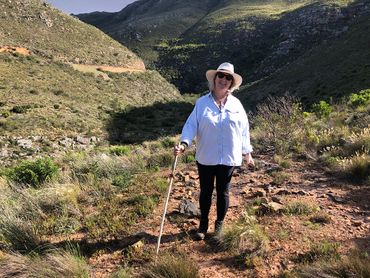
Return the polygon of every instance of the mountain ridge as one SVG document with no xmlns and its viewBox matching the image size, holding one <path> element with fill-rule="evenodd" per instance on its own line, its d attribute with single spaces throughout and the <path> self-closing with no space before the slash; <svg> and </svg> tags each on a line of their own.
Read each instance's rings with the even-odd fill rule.
<svg viewBox="0 0 370 278">
<path fill-rule="evenodd" d="M 188 26 L 179 25 L 179 35 L 172 36 L 164 31 L 160 36 L 155 34 L 159 29 L 167 27 L 159 24 L 156 31 L 149 32 L 147 37 L 140 30 L 146 26 L 140 24 L 140 20 L 135 20 L 135 14 L 131 14 L 131 24 L 139 26 L 134 33 L 122 25 L 120 32 L 126 34 L 120 37 L 111 32 L 108 25 L 102 30 L 119 41 L 127 43 L 127 46 L 143 58 L 149 68 L 156 68 L 172 83 L 176 85 L 182 92 L 201 92 L 208 89 L 203 74 L 208 68 L 216 68 L 221 62 L 228 61 L 233 62 L 236 69 L 244 76 L 246 81 L 251 84 L 255 82 L 263 83 L 268 77 L 283 69 L 291 63 L 310 53 L 313 48 L 320 47 L 325 48 L 325 42 L 340 39 L 350 28 L 357 18 L 366 17 L 370 10 L 370 2 L 366 0 L 357 1 L 205 1 L 201 1 L 201 5 L 210 4 L 211 8 L 201 16 L 196 14 L 198 20 L 190 21 Z M 314 91 L 308 91 L 303 94 L 317 101 L 319 96 L 315 96 Z M 147 20 L 154 26 L 160 22 L 148 16 Z M 321 98 L 328 98 L 336 93 L 326 91 Z M 136 6 L 153 2 L 143 0 L 136 2 Z M 167 23 L 175 26 L 184 18 Z M 272 94 L 281 94 L 288 90 L 283 88 Z M 245 86 L 241 93 L 248 93 L 249 86 Z M 366 88 L 368 84 L 363 82 L 359 87 Z M 181 12 L 174 7 L 173 12 Z M 124 8 L 121 13 L 128 12 Z M 313 70 L 307 67 L 307 71 Z M 345 92 L 349 94 L 354 92 Z"/>
</svg>

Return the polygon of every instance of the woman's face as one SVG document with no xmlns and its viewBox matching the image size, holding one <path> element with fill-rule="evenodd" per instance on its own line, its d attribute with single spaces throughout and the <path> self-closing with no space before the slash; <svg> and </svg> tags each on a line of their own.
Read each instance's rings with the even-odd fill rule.
<svg viewBox="0 0 370 278">
<path fill-rule="evenodd" d="M 215 90 L 219 92 L 225 92 L 230 89 L 231 86 L 233 81 L 233 77 L 227 73 L 219 72 L 216 74 L 215 83 Z"/>
</svg>

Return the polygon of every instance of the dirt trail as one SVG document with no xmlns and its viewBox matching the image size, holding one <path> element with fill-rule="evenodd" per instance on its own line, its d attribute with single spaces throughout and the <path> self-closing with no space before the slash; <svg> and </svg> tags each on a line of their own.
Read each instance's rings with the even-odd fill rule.
<svg viewBox="0 0 370 278">
<path fill-rule="evenodd" d="M 13 54 L 17 53 L 20 54 L 27 56 L 31 55 L 31 51 L 29 49 L 21 47 L 5 46 L 0 46 L 0 53 L 5 52 Z"/>
<path fill-rule="evenodd" d="M 137 65 L 142 67 L 120 67 L 105 65 L 99 65 L 77 64 L 71 64 L 74 69 L 84 72 L 92 72 L 97 74 L 98 75 L 103 75 L 104 78 L 108 78 L 104 72 L 120 73 L 127 72 L 144 72 L 146 71 L 144 65 L 143 66 L 139 65 Z M 32 52 L 28 49 L 23 47 L 11 46 L 0 46 L 0 53 L 4 52 L 14 54 L 19 54 L 23 55 L 28 56 L 32 55 Z"/>
<path fill-rule="evenodd" d="M 345 254 L 353 248 L 370 251 L 370 193 L 367 187 L 354 186 L 325 175 L 323 171 L 308 161 L 295 163 L 288 169 L 283 170 L 288 178 L 277 185 L 268 173 L 275 169 L 278 165 L 267 162 L 268 157 L 256 156 L 261 165 L 259 169 L 254 171 L 242 167 L 234 174 L 230 197 L 230 206 L 225 225 L 231 224 L 238 219 L 246 204 L 251 204 L 257 192 L 265 192 L 266 198 L 270 200 L 273 196 L 280 199 L 283 205 L 298 201 L 318 206 L 325 213 L 330 216 L 331 222 L 327 224 L 312 224 L 308 219 L 313 215 L 301 216 L 291 216 L 274 213 L 259 217 L 258 221 L 268 236 L 269 240 L 268 247 L 262 262 L 253 269 L 248 269 L 237 264 L 232 256 L 226 252 L 216 252 L 211 237 L 201 242 L 193 241 L 190 231 L 197 228 L 198 219 L 194 218 L 182 219 L 178 212 L 179 205 L 182 200 L 187 199 L 197 204 L 199 185 L 195 165 L 191 165 L 178 169 L 169 205 L 160 252 L 175 248 L 187 254 L 199 267 L 200 276 L 213 278 L 224 277 L 232 278 L 241 277 L 274 277 L 282 271 L 295 267 L 294 258 L 307 252 L 310 248 L 311 244 L 326 240 L 340 243 L 340 253 Z M 138 225 L 138 231 L 142 232 L 142 238 L 145 243 L 144 249 L 155 249 L 163 207 L 161 203 L 156 209 L 152 219 Z M 120 254 L 114 253 L 103 255 L 92 262 L 96 270 L 96 277 L 104 277 L 116 268 L 125 260 Z M 214 199 L 210 217 L 210 224 L 215 220 L 215 210 Z M 139 271 L 143 264 L 138 262 L 135 267 Z M 213 232 L 212 224 L 209 233 Z M 286 195 L 279 195 L 282 191 Z"/>
</svg>

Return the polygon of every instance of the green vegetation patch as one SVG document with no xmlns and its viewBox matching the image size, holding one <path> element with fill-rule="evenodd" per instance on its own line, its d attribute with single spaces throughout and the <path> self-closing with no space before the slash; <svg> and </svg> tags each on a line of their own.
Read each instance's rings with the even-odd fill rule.
<svg viewBox="0 0 370 278">
<path fill-rule="evenodd" d="M 33 161 L 29 161 L 25 160 L 20 162 L 19 164 L 8 171 L 6 175 L 12 181 L 22 185 L 26 185 L 38 188 L 44 183 L 52 180 L 58 175 L 59 169 L 52 159 L 48 158 L 41 158 Z"/>
</svg>

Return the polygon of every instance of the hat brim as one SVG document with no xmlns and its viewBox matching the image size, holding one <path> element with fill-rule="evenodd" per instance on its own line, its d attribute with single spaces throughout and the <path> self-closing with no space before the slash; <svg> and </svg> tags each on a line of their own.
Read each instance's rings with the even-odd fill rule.
<svg viewBox="0 0 370 278">
<path fill-rule="evenodd" d="M 242 78 L 239 74 L 233 73 L 229 72 L 231 71 L 223 70 L 208 70 L 206 73 L 206 77 L 208 81 L 212 86 L 213 88 L 213 83 L 217 72 L 222 72 L 230 75 L 233 76 L 234 82 L 233 86 L 230 89 L 231 92 L 239 88 L 242 83 Z"/>
</svg>

